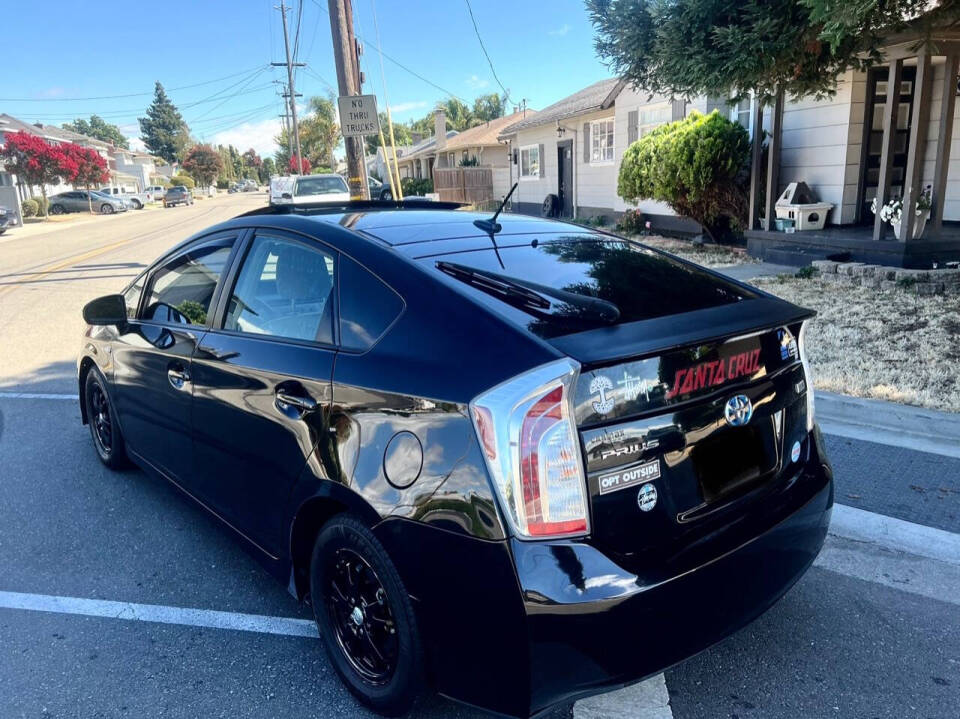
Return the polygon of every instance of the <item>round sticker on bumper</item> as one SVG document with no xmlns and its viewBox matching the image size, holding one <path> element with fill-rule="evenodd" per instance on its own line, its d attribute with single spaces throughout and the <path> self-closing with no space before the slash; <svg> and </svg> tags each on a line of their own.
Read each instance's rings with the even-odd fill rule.
<svg viewBox="0 0 960 719">
<path fill-rule="evenodd" d="M 651 511 L 655 506 L 657 502 L 658 494 L 656 489 L 653 483 L 647 483 L 640 488 L 637 499 L 640 510 L 646 512 Z"/>
<path fill-rule="evenodd" d="M 792 462 L 796 462 L 800 459 L 801 451 L 801 445 L 799 441 L 796 441 L 793 445 L 791 451 L 791 458 Z"/>
</svg>

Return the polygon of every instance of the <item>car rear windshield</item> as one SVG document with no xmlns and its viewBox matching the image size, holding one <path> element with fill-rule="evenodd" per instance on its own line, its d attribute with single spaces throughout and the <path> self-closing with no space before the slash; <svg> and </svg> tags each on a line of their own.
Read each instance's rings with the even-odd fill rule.
<svg viewBox="0 0 960 719">
<path fill-rule="evenodd" d="M 296 181 L 295 192 L 295 196 L 310 196 L 341 193 L 350 192 L 345 180 L 341 177 L 327 177 L 317 176 L 301 178 Z"/>
<path fill-rule="evenodd" d="M 582 331 L 676 314 L 737 302 L 758 296 L 745 288 L 639 244 L 623 240 L 595 236 L 544 242 L 535 240 L 516 246 L 516 237 L 509 238 L 512 246 L 454 253 L 420 259 L 461 286 L 464 291 L 545 339 Z"/>
</svg>

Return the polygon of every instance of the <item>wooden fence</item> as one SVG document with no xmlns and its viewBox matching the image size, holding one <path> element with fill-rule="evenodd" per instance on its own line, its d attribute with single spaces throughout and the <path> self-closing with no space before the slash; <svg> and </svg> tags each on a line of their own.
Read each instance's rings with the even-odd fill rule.
<svg viewBox="0 0 960 719">
<path fill-rule="evenodd" d="M 492 169 L 488 167 L 459 167 L 455 168 L 434 168 L 434 191 L 439 194 L 440 201 L 449 201 L 473 204 L 488 202 L 493 199 L 493 178 Z"/>
</svg>

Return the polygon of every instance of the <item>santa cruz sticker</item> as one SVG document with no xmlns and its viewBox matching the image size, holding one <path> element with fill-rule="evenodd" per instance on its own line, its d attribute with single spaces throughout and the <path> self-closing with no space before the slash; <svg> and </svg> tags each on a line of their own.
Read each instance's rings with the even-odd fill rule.
<svg viewBox="0 0 960 719">
<path fill-rule="evenodd" d="M 658 459 L 627 469 L 599 476 L 598 482 L 601 495 L 654 480 L 660 477 L 660 465 Z"/>
<path fill-rule="evenodd" d="M 638 505 L 641 511 L 648 512 L 654 508 L 657 502 L 658 496 L 657 490 L 653 483 L 647 483 L 640 488 L 637 499 Z"/>
</svg>

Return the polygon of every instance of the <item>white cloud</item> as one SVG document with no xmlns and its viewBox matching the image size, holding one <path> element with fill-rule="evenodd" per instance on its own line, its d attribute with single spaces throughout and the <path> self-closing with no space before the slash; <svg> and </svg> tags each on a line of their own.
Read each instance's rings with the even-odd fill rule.
<svg viewBox="0 0 960 719">
<path fill-rule="evenodd" d="M 58 86 L 54 86 L 40 91 L 37 95 L 42 98 L 55 98 L 63 96 L 64 92 L 63 88 Z"/>
<path fill-rule="evenodd" d="M 128 135 L 129 145 L 131 150 L 142 152 L 146 152 L 147 149 L 144 143 L 140 138 L 136 137 L 129 137 Z"/>
<path fill-rule="evenodd" d="M 564 36 L 568 33 L 571 28 L 569 24 L 565 24 L 560 27 L 556 29 L 548 31 L 548 35 L 553 36 Z"/>
<path fill-rule="evenodd" d="M 476 90 L 480 90 L 485 88 L 489 85 L 489 81 L 481 78 L 474 74 L 467 79 L 466 83 L 471 89 Z"/>
<path fill-rule="evenodd" d="M 390 104 L 391 115 L 396 115 L 401 114 L 425 107 L 428 105 L 428 101 L 410 101 L 391 105 Z"/>
<path fill-rule="evenodd" d="M 260 156 L 271 156 L 278 150 L 273 138 L 281 132 L 281 118 L 272 118 L 265 120 L 251 123 L 247 122 L 233 128 L 215 133 L 211 138 L 203 138 L 214 145 L 221 144 L 225 145 L 232 144 L 241 152 L 252 147 Z"/>
</svg>

